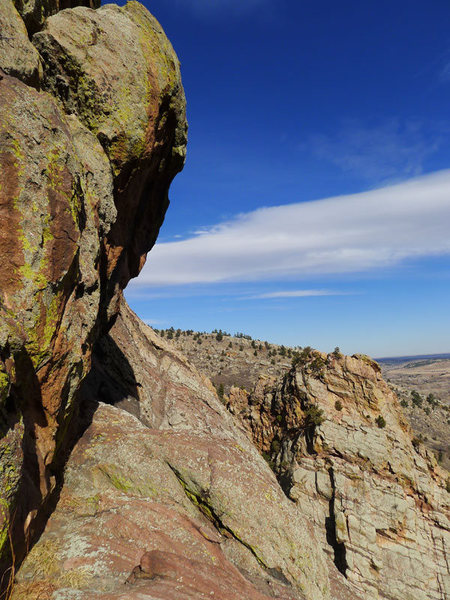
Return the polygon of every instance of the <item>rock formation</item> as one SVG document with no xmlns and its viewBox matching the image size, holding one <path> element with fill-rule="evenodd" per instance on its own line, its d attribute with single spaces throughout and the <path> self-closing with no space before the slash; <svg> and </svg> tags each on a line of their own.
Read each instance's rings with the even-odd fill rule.
<svg viewBox="0 0 450 600">
<path fill-rule="evenodd" d="M 0 277 L 0 533 L 0 565 L 7 565 L 12 552 L 19 562 L 51 505 L 70 440 L 71 423 L 77 414 L 79 385 L 90 368 L 92 343 L 112 324 L 120 295 L 129 278 L 137 274 L 156 238 L 168 204 L 167 195 L 171 179 L 183 166 L 186 139 L 185 104 L 177 59 L 159 24 L 139 3 L 131 2 L 122 8 L 110 4 L 97 10 L 83 7 L 58 10 L 78 3 L 31 0 L 14 5 L 11 0 L 1 0 L 2 33 L 0 41 L 0 254 L 3 262 Z"/>
<path fill-rule="evenodd" d="M 2 27 L 0 39 L 0 250 L 0 285 L 0 600 L 174 600 L 216 598 L 222 600 L 322 600 L 381 597 L 390 600 L 445 600 L 448 594 L 448 492 L 443 474 L 430 454 L 414 445 L 395 396 L 383 382 L 376 364 L 366 357 L 325 356 L 306 350 L 282 380 L 262 379 L 251 394 L 233 389 L 226 409 L 209 382 L 185 358 L 140 321 L 127 306 L 121 293 L 130 278 L 138 274 L 157 236 L 167 206 L 170 181 L 183 166 L 186 140 L 185 104 L 177 59 L 158 22 L 137 2 L 99 7 L 96 0 L 0 0 Z"/>
<path fill-rule="evenodd" d="M 241 419 L 255 443 L 270 461 L 286 494 L 297 503 L 298 510 L 313 523 L 315 534 L 340 573 L 332 572 L 332 588 L 337 598 L 345 585 L 353 597 L 422 600 L 444 600 L 450 593 L 450 579 L 448 551 L 450 539 L 448 474 L 438 466 L 434 454 L 412 441 L 412 437 L 397 398 L 382 379 L 379 366 L 366 356 L 345 357 L 335 354 L 326 355 L 306 350 L 297 360 L 297 364 L 278 384 L 262 379 L 251 395 L 235 388 L 230 395 L 230 407 Z"/>
<path fill-rule="evenodd" d="M 330 598 L 325 558 L 304 517 L 284 494 L 271 470 L 237 422 L 218 399 L 211 384 L 175 350 L 145 325 L 123 304 L 120 314 L 110 333 L 96 345 L 93 369 L 82 388 L 86 431 L 76 445 L 67 465 L 59 502 L 40 539 L 22 566 L 13 598 L 35 598 L 45 590 L 59 598 L 146 599 L 176 600 L 209 598 L 263 600 L 268 598 L 324 600 Z M 144 553 L 150 553 L 152 572 L 138 569 L 139 578 L 123 587 L 131 573 L 143 560 Z"/>
</svg>

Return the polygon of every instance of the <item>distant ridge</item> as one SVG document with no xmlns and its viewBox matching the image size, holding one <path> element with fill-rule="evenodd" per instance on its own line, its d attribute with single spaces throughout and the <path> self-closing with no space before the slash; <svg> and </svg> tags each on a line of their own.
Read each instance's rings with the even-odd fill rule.
<svg viewBox="0 0 450 600">
<path fill-rule="evenodd" d="M 443 354 L 417 355 L 409 356 L 384 357 L 380 358 L 374 358 L 378 362 L 403 362 L 411 360 L 422 360 L 427 359 L 431 360 L 446 359 L 450 359 L 450 353 L 445 353 Z"/>
</svg>

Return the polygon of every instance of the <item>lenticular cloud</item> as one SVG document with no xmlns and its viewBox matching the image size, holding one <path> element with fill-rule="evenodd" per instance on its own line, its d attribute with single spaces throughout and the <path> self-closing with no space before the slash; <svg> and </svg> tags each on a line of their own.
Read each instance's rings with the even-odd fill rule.
<svg viewBox="0 0 450 600">
<path fill-rule="evenodd" d="M 397 264 L 408 258 L 450 254 L 450 169 L 395 185 L 362 193 L 288 205 L 264 208 L 242 215 L 181 241 L 157 244 L 150 254 L 146 265 L 133 286 L 161 286 L 232 281 L 252 281 L 326 274 L 362 272 Z"/>
</svg>

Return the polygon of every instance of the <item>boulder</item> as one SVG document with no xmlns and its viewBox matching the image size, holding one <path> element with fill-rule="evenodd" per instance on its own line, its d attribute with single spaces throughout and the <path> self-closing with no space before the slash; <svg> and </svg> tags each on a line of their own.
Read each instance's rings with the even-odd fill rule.
<svg viewBox="0 0 450 600">
<path fill-rule="evenodd" d="M 0 71 L 18 78 L 25 83 L 36 87 L 39 85 L 42 74 L 42 68 L 40 58 L 36 49 L 29 40 L 27 31 L 24 23 L 11 0 L 0 0 L 0 20 L 1 24 L 0 39 Z"/>
<path fill-rule="evenodd" d="M 185 101 L 181 83 L 178 59 L 158 22 L 139 2 L 130 1 L 123 8 L 109 3 L 96 11 L 83 8 L 60 12 L 46 21 L 44 29 L 33 37 L 33 42 L 44 59 L 44 88 L 59 98 L 68 113 L 77 115 L 80 121 L 97 136 L 111 163 L 114 180 L 117 217 L 108 237 L 108 274 L 116 270 L 115 278 L 120 280 L 122 285 L 139 272 L 149 248 L 154 244 L 168 203 L 166 195 L 169 182 L 184 164 L 186 141 Z"/>
<path fill-rule="evenodd" d="M 45 21 L 45 19 L 61 10 L 78 6 L 84 6 L 92 8 L 99 8 L 101 0 L 14 0 L 14 3 L 24 22 L 30 35 L 34 33 L 40 29 Z"/>
</svg>

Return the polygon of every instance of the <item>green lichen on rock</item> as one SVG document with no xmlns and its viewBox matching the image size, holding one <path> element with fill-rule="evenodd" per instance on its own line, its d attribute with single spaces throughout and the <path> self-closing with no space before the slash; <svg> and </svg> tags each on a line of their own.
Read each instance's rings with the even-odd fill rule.
<svg viewBox="0 0 450 600">
<path fill-rule="evenodd" d="M 10 523 L 9 519 L 10 509 L 9 503 L 4 499 L 0 497 L 0 559 L 3 558 L 9 549 L 9 531 Z"/>
<path fill-rule="evenodd" d="M 157 490 L 151 485 L 143 479 L 129 478 L 118 465 L 102 464 L 97 468 L 108 482 L 110 484 L 116 489 L 122 492 L 141 497 L 151 498 L 157 496 Z"/>
<path fill-rule="evenodd" d="M 168 110 L 175 115 L 175 139 L 170 141 L 177 150 L 173 155 L 180 155 L 184 161 L 186 139 L 185 104 L 178 60 L 159 23 L 140 3 L 132 1 L 122 7 L 106 5 L 96 12 L 80 9 L 62 12 L 48 19 L 44 30 L 34 36 L 33 41 L 46 62 L 43 85 L 54 94 L 58 95 L 68 111 L 74 112 L 87 127 L 97 135 L 109 156 L 117 177 L 123 165 L 149 156 L 158 130 L 165 127 Z M 119 29 L 122 36 L 116 36 Z"/>
<path fill-rule="evenodd" d="M 3 261 L 0 278 L 0 498 L 7 515 L 18 505 L 16 554 L 21 561 L 34 528 L 34 519 L 41 517 L 55 489 L 55 472 L 70 449 L 73 420 L 78 414 L 80 384 L 88 371 L 93 344 L 117 313 L 121 290 L 142 266 L 144 256 L 154 243 L 168 203 L 168 186 L 183 163 L 186 127 L 183 95 L 177 58 L 158 23 L 140 6 L 99 8 L 100 0 L 66 0 L 63 8 L 58 0 L 13 0 L 0 0 L 0 10 L 6 18 L 14 47 L 7 57 L 6 36 L 0 38 L 0 218 L 0 255 Z M 111 469 L 108 482 L 115 489 L 147 499 L 159 493 L 144 478 L 130 479 L 122 472 Z M 0 521 L 3 559 L 8 551 L 9 515 Z M 2 558 L 0 570 L 9 567 Z M 45 72 L 41 85 L 41 62 Z M 23 16 L 28 33 L 17 11 Z M 34 46 L 28 39 L 34 34 Z"/>
<path fill-rule="evenodd" d="M 78 6 L 87 6 L 91 8 L 99 8 L 101 0 L 65 0 L 63 3 L 62 0 L 14 0 L 15 6 L 22 17 L 30 34 L 36 32 L 43 26 L 45 19 L 54 14 L 63 8 L 68 8 Z"/>
<path fill-rule="evenodd" d="M 10 378 L 6 370 L 0 361 L 0 411 L 3 405 L 8 396 L 10 383 Z"/>
<path fill-rule="evenodd" d="M 42 68 L 40 58 L 38 53 L 29 40 L 27 31 L 24 23 L 16 9 L 12 0 L 0 0 L 0 19 L 1 25 L 0 48 L 0 64 L 3 71 L 18 78 L 29 85 L 38 86 L 42 75 Z"/>
</svg>

